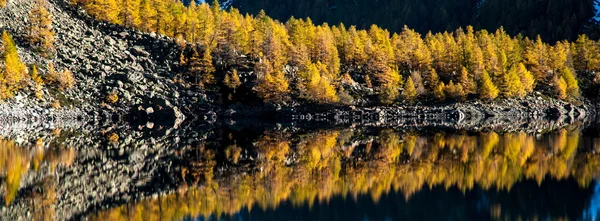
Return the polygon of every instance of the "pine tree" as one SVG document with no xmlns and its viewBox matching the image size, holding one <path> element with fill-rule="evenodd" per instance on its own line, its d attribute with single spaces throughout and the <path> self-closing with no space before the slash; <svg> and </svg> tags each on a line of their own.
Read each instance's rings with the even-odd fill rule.
<svg viewBox="0 0 600 221">
<path fill-rule="evenodd" d="M 471 77 L 470 78 L 469 73 L 466 67 L 463 66 L 459 77 L 459 83 L 462 87 L 463 88 L 465 93 L 468 94 L 474 94 L 476 91 L 476 85 L 473 81 Z"/>
<path fill-rule="evenodd" d="M 523 86 L 522 86 L 520 77 L 517 74 L 517 68 L 512 68 L 508 73 L 503 75 L 502 78 L 502 85 L 500 86 L 501 92 L 502 95 L 507 98 L 522 97 L 526 95 L 526 92 Z"/>
<path fill-rule="evenodd" d="M 567 93 L 569 97 L 574 98 L 578 98 L 580 94 L 579 91 L 579 87 L 578 82 L 572 71 L 568 68 L 564 67 L 562 71 L 562 77 L 565 81 L 567 86 Z"/>
<path fill-rule="evenodd" d="M 493 100 L 497 97 L 499 92 L 497 88 L 492 81 L 487 71 L 483 71 L 482 75 L 481 76 L 479 90 L 479 95 L 480 99 L 489 100 Z"/>
<path fill-rule="evenodd" d="M 31 46 L 36 47 L 40 51 L 43 56 L 47 57 L 51 55 L 54 51 L 54 32 L 52 29 L 52 19 L 50 14 L 46 8 L 45 3 L 46 5 L 46 0 L 36 0 L 32 9 L 29 14 L 28 34 L 27 38 Z"/>
<path fill-rule="evenodd" d="M 444 90 L 446 86 L 445 85 L 443 82 L 439 82 L 434 88 L 433 90 L 433 94 L 436 100 L 440 101 L 444 101 L 446 97 Z"/>
<path fill-rule="evenodd" d="M 520 77 L 522 86 L 526 93 L 530 93 L 533 92 L 535 85 L 535 77 L 528 71 L 523 63 L 519 63 L 517 67 L 516 74 Z"/>
<path fill-rule="evenodd" d="M 242 84 L 238 75 L 238 73 L 237 69 L 234 69 L 232 72 L 227 74 L 224 79 L 224 84 L 231 89 L 235 90 L 234 91 Z"/>
<path fill-rule="evenodd" d="M 404 85 L 404 89 L 402 95 L 404 100 L 410 102 L 408 103 L 413 103 L 415 100 L 417 96 L 417 93 L 412 77 L 409 76 L 407 79 L 405 84 Z"/>
<path fill-rule="evenodd" d="M 268 103 L 282 103 L 288 99 L 287 93 L 289 92 L 289 85 L 282 71 L 273 71 L 272 65 L 270 63 L 267 59 L 263 58 L 261 62 L 255 66 L 255 72 L 260 74 L 257 85 L 256 90 L 258 96 Z"/>
<path fill-rule="evenodd" d="M 21 82 L 26 79 L 27 75 L 27 69 L 25 65 L 21 60 L 18 54 L 17 48 L 12 36 L 5 31 L 3 31 L 2 36 L 2 44 L 4 51 L 1 56 L 4 62 L 3 70 L 0 73 L 0 100 L 4 100 L 13 96 L 15 91 L 21 88 Z"/>
<path fill-rule="evenodd" d="M 157 13 L 156 8 L 153 7 L 152 2 L 154 0 L 141 0 L 140 4 L 139 13 L 139 18 L 140 22 L 139 27 L 142 31 L 149 32 L 156 32 L 157 30 L 157 18 L 158 14 Z"/>
<path fill-rule="evenodd" d="M 119 15 L 121 24 L 127 27 L 139 27 L 139 26 L 141 22 L 140 17 L 141 1 L 139 0 L 122 0 L 120 7 L 121 9 Z"/>
</svg>

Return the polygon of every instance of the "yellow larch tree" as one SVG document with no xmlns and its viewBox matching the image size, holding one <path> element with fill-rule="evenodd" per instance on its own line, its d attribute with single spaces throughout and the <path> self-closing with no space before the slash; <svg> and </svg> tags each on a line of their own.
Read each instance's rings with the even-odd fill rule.
<svg viewBox="0 0 600 221">
<path fill-rule="evenodd" d="M 464 93 L 467 94 L 474 94 L 476 91 L 476 85 L 469 73 L 466 67 L 463 66 L 461 70 L 461 72 L 459 76 L 458 82 L 462 87 L 464 89 Z"/>
<path fill-rule="evenodd" d="M 339 100 L 335 88 L 328 77 L 326 65 L 319 62 L 310 64 L 302 75 L 305 76 L 307 80 L 305 88 L 306 88 L 306 96 L 308 99 L 318 103 L 334 103 Z"/>
<path fill-rule="evenodd" d="M 51 55 L 54 51 L 54 32 L 52 29 L 52 18 L 50 12 L 46 8 L 46 0 L 36 0 L 32 9 L 29 14 L 28 34 L 27 38 L 31 46 L 36 47 L 40 51 L 42 55 L 47 57 Z"/>
<path fill-rule="evenodd" d="M 512 68 L 508 73 L 503 75 L 502 77 L 500 89 L 502 96 L 508 98 L 522 97 L 526 95 L 526 91 L 521 82 L 521 80 L 517 73 L 517 68 Z"/>
<path fill-rule="evenodd" d="M 158 14 L 156 8 L 153 7 L 153 0 L 141 0 L 140 4 L 139 13 L 139 21 L 140 19 L 139 27 L 142 31 L 149 32 L 153 32 L 157 31 L 157 18 Z"/>
<path fill-rule="evenodd" d="M 411 76 L 410 75 L 407 79 L 405 84 L 404 85 L 404 89 L 402 93 L 402 96 L 404 100 L 410 103 L 412 103 L 416 100 L 417 94 L 416 88 L 415 87 L 414 82 Z"/>
<path fill-rule="evenodd" d="M 443 84 L 445 83 L 440 81 L 433 89 L 433 93 L 434 97 L 437 101 L 444 101 L 446 98 L 445 90 L 446 86 L 447 85 Z"/>
<path fill-rule="evenodd" d="M 140 0 L 122 0 L 121 3 L 120 7 L 119 20 L 121 24 L 127 27 L 139 27 L 141 23 L 140 16 L 140 11 L 142 7 L 141 2 Z"/>
<path fill-rule="evenodd" d="M 483 71 L 483 72 L 480 78 L 479 95 L 480 99 L 489 100 L 494 100 L 497 96 L 498 98 L 499 91 L 492 81 L 487 71 Z"/>
<path fill-rule="evenodd" d="M 522 86 L 526 93 L 530 93 L 534 91 L 535 85 L 535 78 L 530 71 L 528 71 L 523 63 L 519 63 L 516 70 L 517 75 L 520 77 Z"/>
<path fill-rule="evenodd" d="M 255 71 L 259 76 L 256 88 L 257 95 L 261 98 L 266 102 L 271 103 L 281 103 L 285 102 L 288 98 L 289 88 L 289 84 L 282 70 L 277 71 L 273 69 L 272 65 L 270 63 L 267 59 L 263 57 L 262 61 L 255 66 Z"/>
<path fill-rule="evenodd" d="M 562 76 L 562 77 L 565 81 L 567 86 L 567 93 L 569 97 L 574 98 L 578 98 L 580 94 L 578 81 L 577 80 L 573 73 L 568 67 L 564 67 L 562 71 L 561 70 Z"/>
<path fill-rule="evenodd" d="M 26 65 L 22 62 L 18 54 L 17 48 L 15 43 L 11 35 L 7 31 L 3 31 L 1 41 L 2 39 L 2 44 L 3 52 L 1 55 L 2 60 L 4 64 L 0 73 L 0 100 L 11 98 L 14 94 L 14 92 L 22 87 L 22 83 L 27 77 L 27 69 Z"/>
</svg>

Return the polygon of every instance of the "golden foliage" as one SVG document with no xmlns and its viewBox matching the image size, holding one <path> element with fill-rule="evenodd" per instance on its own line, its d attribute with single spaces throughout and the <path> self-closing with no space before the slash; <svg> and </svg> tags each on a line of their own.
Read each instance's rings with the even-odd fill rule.
<svg viewBox="0 0 600 221">
<path fill-rule="evenodd" d="M 235 214 L 244 209 L 251 209 L 257 206 L 264 210 L 278 208 L 282 202 L 290 202 L 294 205 L 312 205 L 316 202 L 328 202 L 332 197 L 370 195 L 375 203 L 385 193 L 396 191 L 403 193 L 407 199 L 422 189 L 437 186 L 448 188 L 454 187 L 466 192 L 477 186 L 485 190 L 509 191 L 516 183 L 525 179 L 540 181 L 548 177 L 560 180 L 576 176 L 580 186 L 588 187 L 600 171 L 596 165 L 600 158 L 592 154 L 578 154 L 579 131 L 570 131 L 563 129 L 543 135 L 546 139 L 535 139 L 536 135 L 519 132 L 500 134 L 493 132 L 475 134 L 461 133 L 446 134 L 440 133 L 423 136 L 409 133 L 403 134 L 388 128 L 371 137 L 373 141 L 358 145 L 347 145 L 351 137 L 364 136 L 363 131 L 340 130 L 318 131 L 293 137 L 286 133 L 267 134 L 257 139 L 253 145 L 257 153 L 256 172 L 238 173 L 233 176 L 214 176 L 195 186 L 182 188 L 182 192 L 171 194 L 105 210 L 93 215 L 90 220 L 180 220 L 186 217 L 216 217 Z M 185 172 L 190 176 L 207 176 L 215 168 L 211 157 L 202 160 L 208 168 L 203 168 L 203 173 Z M 233 158 L 240 149 L 234 145 L 225 149 L 227 158 Z M 288 159 L 298 157 L 298 163 L 288 164 Z M 207 151 L 201 148 L 199 152 L 203 155 Z"/>
<path fill-rule="evenodd" d="M 107 136 L 109 137 L 107 137 L 109 142 L 113 143 L 117 143 L 119 142 L 119 138 L 118 134 L 114 133 L 112 133 Z"/>
<path fill-rule="evenodd" d="M 46 0 L 36 0 L 32 9 L 29 14 L 28 20 L 29 22 L 28 31 L 28 35 L 27 37 L 30 45 L 36 47 L 40 51 L 43 56 L 49 57 L 54 51 L 54 32 L 52 29 L 52 18 L 50 12 L 45 8 Z"/>
<path fill-rule="evenodd" d="M 375 25 L 366 30 L 359 30 L 354 25 L 347 28 L 342 24 L 335 26 L 313 24 L 310 18 L 304 19 L 291 18 L 285 24 L 266 16 L 264 11 L 255 16 L 242 14 L 234 8 L 222 12 L 216 3 L 211 5 L 191 3 L 187 8 L 181 1 L 142 0 L 123 1 L 107 0 L 74 0 L 93 16 L 102 20 L 135 28 L 148 32 L 155 32 L 175 38 L 182 43 L 188 42 L 203 49 L 202 54 L 195 52 L 188 56 L 186 63 L 190 65 L 189 73 L 196 83 L 213 84 L 215 80 L 231 78 L 227 69 L 216 71 L 212 58 L 234 58 L 247 55 L 255 62 L 254 66 L 261 66 L 267 59 L 271 72 L 261 72 L 255 83 L 249 81 L 249 85 L 266 83 L 264 76 L 275 80 L 275 75 L 287 76 L 293 84 L 293 89 L 279 90 L 277 97 L 302 96 L 309 94 L 307 86 L 309 82 L 330 93 L 324 98 L 308 98 L 323 103 L 335 103 L 340 101 L 332 96 L 340 87 L 342 79 L 339 73 L 357 73 L 364 85 L 375 90 L 383 104 L 393 103 L 400 94 L 398 89 L 402 86 L 403 78 L 419 73 L 423 79 L 412 76 L 418 95 L 433 99 L 441 81 L 445 83 L 452 81 L 461 86 L 465 96 L 477 94 L 482 99 L 493 100 L 501 93 L 504 98 L 521 97 L 537 88 L 545 92 L 554 86 L 555 74 L 565 79 L 570 97 L 577 98 L 579 81 L 577 71 L 600 71 L 600 44 L 583 35 L 574 43 L 563 41 L 550 46 L 539 37 L 533 40 L 510 36 L 501 28 L 492 33 L 485 30 L 475 31 L 471 26 L 451 32 L 422 35 L 406 26 L 400 33 L 392 33 Z M 306 73 L 315 71 L 310 64 L 318 65 L 320 75 Z M 270 93 L 263 92 L 261 98 L 271 99 Z M 571 74 L 565 72 L 565 68 L 570 68 Z"/>
<path fill-rule="evenodd" d="M 60 89 L 64 91 L 65 90 L 71 89 L 75 84 L 75 78 L 73 74 L 70 70 L 66 69 L 62 71 L 56 71 L 56 70 L 52 62 L 51 61 L 48 65 L 48 72 L 45 76 L 45 84 L 50 85 L 55 85 Z"/>
<path fill-rule="evenodd" d="M 412 77 L 409 76 L 404 85 L 404 89 L 402 95 L 404 100 L 409 101 L 407 102 L 412 103 L 416 100 L 417 94 L 417 93 Z"/>
<path fill-rule="evenodd" d="M 27 68 L 24 64 L 19 57 L 16 45 L 12 38 L 10 34 L 5 31 L 2 34 L 1 42 L 2 44 L 2 50 L 1 57 L 3 62 L 0 65 L 0 100 L 14 97 L 14 92 L 22 88 L 24 82 L 23 81 L 27 79 Z"/>
<path fill-rule="evenodd" d="M 282 71 L 273 71 L 273 68 L 268 60 L 265 59 L 264 61 L 258 64 L 255 68 L 256 72 L 262 75 L 261 79 L 258 80 L 258 84 L 256 89 L 258 96 L 262 98 L 265 102 L 281 103 L 287 100 L 287 94 L 289 91 L 289 85 Z"/>
<path fill-rule="evenodd" d="M 479 89 L 479 96 L 481 99 L 488 100 L 493 100 L 498 96 L 499 92 L 499 91 L 490 78 L 489 74 L 485 71 L 484 71 L 481 76 L 480 84 Z"/>
<path fill-rule="evenodd" d="M 112 92 L 107 95 L 105 100 L 107 100 L 105 101 L 111 104 L 114 104 L 118 102 L 119 98 L 117 93 L 116 92 Z"/>
</svg>

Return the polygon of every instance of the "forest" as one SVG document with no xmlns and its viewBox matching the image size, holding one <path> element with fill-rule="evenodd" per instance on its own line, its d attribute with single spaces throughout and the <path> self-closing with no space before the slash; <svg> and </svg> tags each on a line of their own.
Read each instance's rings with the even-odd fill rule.
<svg viewBox="0 0 600 221">
<path fill-rule="evenodd" d="M 331 24 L 336 24 L 340 22 L 366 29 L 372 24 L 376 24 L 393 32 L 401 32 L 405 24 L 423 34 L 429 31 L 435 32 L 453 31 L 460 27 L 471 25 L 477 30 L 495 30 L 503 26 L 510 35 L 523 35 L 534 39 L 538 34 L 544 39 L 552 43 L 562 40 L 576 40 L 579 34 L 588 33 L 598 38 L 598 24 L 591 19 L 595 16 L 594 4 L 596 0 L 573 0 L 569 1 L 553 0 L 426 0 L 415 1 L 405 0 L 364 1 L 335 0 L 236 0 L 232 2 L 231 7 L 237 8 L 243 13 L 257 14 L 261 10 L 265 10 L 268 15 L 280 20 L 287 20 L 292 16 L 300 18 L 310 17 L 316 23 L 327 22 Z"/>
<path fill-rule="evenodd" d="M 585 35 L 579 35 L 574 43 L 564 40 L 551 44 L 544 42 L 540 36 L 533 38 L 509 35 L 502 26 L 492 32 L 484 30 L 476 31 L 471 25 L 450 32 L 428 32 L 425 36 L 405 25 L 398 34 L 373 24 L 367 29 L 360 29 L 355 26 L 316 24 L 310 18 L 302 19 L 291 18 L 285 23 L 271 18 L 261 11 L 256 15 L 244 14 L 234 8 L 222 10 L 217 0 L 211 5 L 190 3 L 189 7 L 178 1 L 138 0 L 121 2 L 113 0 L 74 0 L 75 4 L 82 6 L 93 17 L 108 22 L 172 37 L 181 46 L 180 71 L 172 77 L 183 85 L 219 94 L 223 103 L 248 102 L 258 101 L 266 103 L 287 104 L 295 102 L 342 105 L 355 104 L 357 99 L 369 100 L 369 104 L 384 105 L 421 102 L 451 102 L 475 99 L 490 101 L 500 98 L 522 98 L 533 92 L 568 101 L 579 101 L 582 94 L 596 97 L 600 80 L 600 44 Z M 21 85 L 16 83 L 28 69 L 16 62 L 10 40 L 3 39 L 3 57 L 5 61 L 2 86 Z M 38 19 L 37 25 L 32 23 L 30 42 L 43 55 L 52 54 L 52 42 L 47 42 L 53 34 L 45 19 Z M 38 4 L 43 10 L 44 0 L 38 0 Z M 32 12 L 32 18 L 39 14 Z"/>
</svg>

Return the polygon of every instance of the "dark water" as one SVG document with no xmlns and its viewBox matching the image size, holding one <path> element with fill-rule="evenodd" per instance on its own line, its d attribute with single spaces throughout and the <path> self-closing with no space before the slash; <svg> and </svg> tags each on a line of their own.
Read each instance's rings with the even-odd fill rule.
<svg viewBox="0 0 600 221">
<path fill-rule="evenodd" d="M 597 220 L 600 204 L 600 185 L 597 181 L 600 170 L 600 135 L 595 127 L 575 125 L 532 132 L 513 132 L 440 129 L 363 128 L 311 129 L 285 127 L 265 130 L 230 128 L 204 128 L 193 130 L 155 130 L 151 131 L 106 129 L 102 132 L 69 130 L 36 131 L 41 135 L 0 139 L 0 168 L 2 179 L 0 193 L 5 203 L 0 209 L 0 219 L 5 220 L 77 220 L 81 219 L 98 220 Z"/>
</svg>

